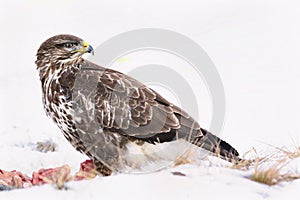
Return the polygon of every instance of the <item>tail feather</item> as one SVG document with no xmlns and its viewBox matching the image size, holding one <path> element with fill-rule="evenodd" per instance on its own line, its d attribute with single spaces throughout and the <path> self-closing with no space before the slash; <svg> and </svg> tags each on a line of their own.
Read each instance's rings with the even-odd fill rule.
<svg viewBox="0 0 300 200">
<path fill-rule="evenodd" d="M 205 135 L 200 138 L 195 138 L 193 142 L 195 144 L 200 147 L 221 157 L 221 158 L 231 162 L 236 162 L 240 160 L 238 151 L 229 144 L 226 142 L 222 140 L 208 131 L 204 129 L 201 128 L 201 132 Z"/>
</svg>

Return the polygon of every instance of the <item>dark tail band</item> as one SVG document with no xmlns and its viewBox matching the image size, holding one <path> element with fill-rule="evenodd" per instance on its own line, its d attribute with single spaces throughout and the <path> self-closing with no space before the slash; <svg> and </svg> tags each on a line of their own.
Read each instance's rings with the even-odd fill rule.
<svg viewBox="0 0 300 200">
<path fill-rule="evenodd" d="M 194 144 L 210 152 L 212 152 L 223 159 L 232 162 L 236 162 L 240 160 L 238 151 L 229 144 L 226 142 L 222 140 L 208 131 L 204 129 L 201 128 L 201 132 L 202 132 L 204 136 L 203 137 L 194 139 L 193 144 Z"/>
</svg>

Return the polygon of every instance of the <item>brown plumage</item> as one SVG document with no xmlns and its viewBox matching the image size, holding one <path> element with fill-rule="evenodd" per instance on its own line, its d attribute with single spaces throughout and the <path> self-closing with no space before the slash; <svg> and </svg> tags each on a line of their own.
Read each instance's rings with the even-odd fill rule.
<svg viewBox="0 0 300 200">
<path fill-rule="evenodd" d="M 83 53 L 93 53 L 93 48 L 81 39 L 71 35 L 57 35 L 45 41 L 38 50 L 36 63 L 42 85 L 44 107 L 47 115 L 51 117 L 61 130 L 70 143 L 79 151 L 93 159 L 98 171 L 104 175 L 109 175 L 113 171 L 117 171 L 121 165 L 129 165 L 130 162 L 122 157 L 127 151 L 129 143 L 142 146 L 147 144 L 155 147 L 158 143 L 170 142 L 179 139 L 183 139 L 214 153 L 218 153 L 221 157 L 230 161 L 238 160 L 238 153 L 232 146 L 200 127 L 195 120 L 182 110 L 165 99 L 156 92 L 133 78 L 119 72 L 96 65 L 82 58 Z"/>
</svg>

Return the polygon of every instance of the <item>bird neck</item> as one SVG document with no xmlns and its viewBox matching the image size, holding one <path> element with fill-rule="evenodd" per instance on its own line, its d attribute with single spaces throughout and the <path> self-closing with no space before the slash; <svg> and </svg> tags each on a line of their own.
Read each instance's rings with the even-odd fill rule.
<svg viewBox="0 0 300 200">
<path fill-rule="evenodd" d="M 65 59 L 61 60 L 57 59 L 46 58 L 40 59 L 42 58 L 38 58 L 36 62 L 38 72 L 39 72 L 40 79 L 42 82 L 43 85 L 46 80 L 48 79 L 52 79 L 54 76 L 58 75 L 64 71 L 69 70 L 74 70 L 78 69 L 78 71 L 81 67 L 81 63 L 85 60 L 84 59 L 80 57 L 81 58 L 73 59 Z"/>
</svg>

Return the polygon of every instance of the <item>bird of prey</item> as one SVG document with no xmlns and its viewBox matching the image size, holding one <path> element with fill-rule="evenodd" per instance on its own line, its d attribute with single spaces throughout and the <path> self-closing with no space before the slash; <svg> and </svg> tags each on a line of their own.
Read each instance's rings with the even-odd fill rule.
<svg viewBox="0 0 300 200">
<path fill-rule="evenodd" d="M 137 161 L 136 157 L 128 155 L 133 147 L 136 155 L 144 153 L 143 162 L 152 162 L 153 156 L 147 155 L 147 151 L 142 147 L 150 147 L 155 150 L 160 145 L 184 139 L 188 143 L 202 148 L 231 162 L 239 160 L 237 151 L 232 146 L 206 130 L 201 128 L 199 124 L 187 113 L 167 100 L 158 93 L 135 79 L 120 72 L 99 66 L 83 58 L 84 53 L 94 53 L 93 47 L 80 38 L 72 35 L 63 34 L 51 37 L 41 44 L 38 50 L 36 63 L 41 82 L 44 108 L 47 115 L 55 122 L 69 142 L 79 151 L 92 159 L 98 172 L 104 175 L 109 175 L 125 166 L 133 167 L 133 162 Z M 161 154 L 159 149 L 154 155 Z"/>
</svg>

